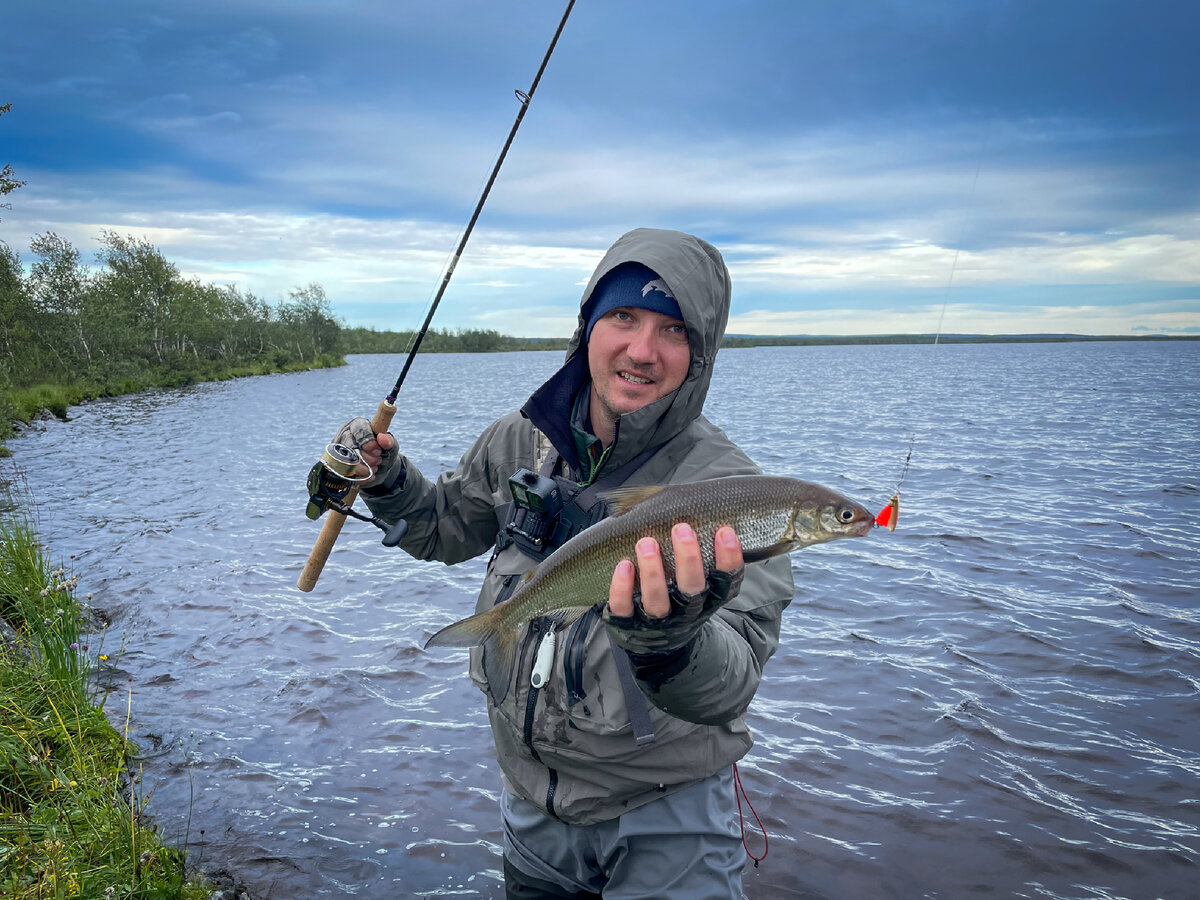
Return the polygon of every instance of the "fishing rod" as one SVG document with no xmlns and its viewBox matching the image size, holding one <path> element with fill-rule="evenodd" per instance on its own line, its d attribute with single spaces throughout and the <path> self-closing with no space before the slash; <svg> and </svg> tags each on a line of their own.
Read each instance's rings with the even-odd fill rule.
<svg viewBox="0 0 1200 900">
<path fill-rule="evenodd" d="M 387 546 L 396 546 L 407 531 L 407 523 L 401 519 L 392 526 L 377 517 L 363 515 L 351 509 L 358 492 L 357 484 L 366 479 L 354 477 L 361 457 L 357 450 L 331 443 L 309 473 L 308 484 L 310 497 L 306 514 L 314 520 L 328 510 L 329 514 L 299 578 L 296 586 L 305 593 L 313 589 L 347 518 L 352 517 L 375 525 L 385 532 L 383 543 Z M 410 349 L 400 374 L 390 392 L 380 404 L 371 422 L 371 429 L 376 434 L 387 432 L 396 410 L 395 400 L 405 380 L 483 208 L 574 6 L 575 0 L 569 1 L 528 91 L 515 90 L 519 106 L 518 113 L 467 225 L 450 260 L 422 325 Z"/>
</svg>

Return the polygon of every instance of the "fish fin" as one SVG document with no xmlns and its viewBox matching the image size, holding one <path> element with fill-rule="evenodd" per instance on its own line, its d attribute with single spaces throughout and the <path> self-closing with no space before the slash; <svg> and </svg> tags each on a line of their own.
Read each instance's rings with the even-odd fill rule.
<svg viewBox="0 0 1200 900">
<path fill-rule="evenodd" d="M 492 699 L 497 704 L 503 703 L 509 691 L 513 675 L 520 638 L 525 629 L 522 627 L 517 629 L 504 629 L 490 632 L 484 636 L 482 643 L 482 662 Z M 556 627 L 569 625 L 582 616 L 591 607 L 570 607 L 553 612 L 549 617 L 555 622 Z"/>
<path fill-rule="evenodd" d="M 637 504 L 656 495 L 665 489 L 665 485 L 652 485 L 614 488 L 600 493 L 599 497 L 609 506 L 611 516 L 618 516 L 627 512 Z"/>
<path fill-rule="evenodd" d="M 503 603 L 488 610 L 457 621 L 439 630 L 426 641 L 425 648 L 440 646 L 472 647 L 484 644 L 489 635 L 502 629 L 501 621 L 497 611 L 503 609 Z"/>
<path fill-rule="evenodd" d="M 502 703 L 507 695 L 512 678 L 518 641 L 518 631 L 514 629 L 505 629 L 488 634 L 483 641 L 482 662 L 489 689 L 495 703 Z"/>
<path fill-rule="evenodd" d="M 797 546 L 796 542 L 789 540 L 783 540 L 759 549 L 743 549 L 743 562 L 747 564 L 763 561 L 770 558 L 788 553 Z"/>
<path fill-rule="evenodd" d="M 580 618 L 593 606 L 598 604 L 592 604 L 590 605 L 581 605 L 571 606 L 555 611 L 551 615 L 556 627 L 562 627 L 571 625 Z"/>
</svg>

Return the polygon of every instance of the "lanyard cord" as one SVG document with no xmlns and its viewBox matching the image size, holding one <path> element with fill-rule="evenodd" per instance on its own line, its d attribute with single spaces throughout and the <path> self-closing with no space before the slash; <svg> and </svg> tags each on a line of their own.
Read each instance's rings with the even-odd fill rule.
<svg viewBox="0 0 1200 900">
<path fill-rule="evenodd" d="M 769 847 L 768 835 L 761 819 L 753 807 L 742 783 L 738 766 L 734 763 L 733 772 L 735 791 L 735 796 L 738 806 L 739 824 L 743 846 L 747 854 L 754 862 L 755 868 L 758 868 L 759 862 L 766 858 Z M 745 820 L 742 810 L 742 800 L 745 796 L 746 805 L 752 814 L 763 837 L 764 844 L 761 855 L 757 856 L 751 852 L 746 842 L 746 835 Z"/>
</svg>

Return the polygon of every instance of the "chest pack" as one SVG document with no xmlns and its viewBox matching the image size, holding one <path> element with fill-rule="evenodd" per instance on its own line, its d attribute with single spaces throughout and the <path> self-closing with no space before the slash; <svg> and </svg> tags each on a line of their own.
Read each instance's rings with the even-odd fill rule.
<svg viewBox="0 0 1200 900">
<path fill-rule="evenodd" d="M 604 491 L 620 486 L 660 448 L 656 446 L 647 449 L 617 468 L 603 474 L 589 485 L 581 485 L 572 478 L 557 474 L 562 456 L 551 447 L 536 470 L 521 467 L 508 479 L 513 501 L 497 508 L 496 513 L 500 526 L 496 544 L 497 553 L 515 544 L 524 554 L 540 562 L 577 534 L 606 517 L 609 511 L 600 496 Z"/>
</svg>

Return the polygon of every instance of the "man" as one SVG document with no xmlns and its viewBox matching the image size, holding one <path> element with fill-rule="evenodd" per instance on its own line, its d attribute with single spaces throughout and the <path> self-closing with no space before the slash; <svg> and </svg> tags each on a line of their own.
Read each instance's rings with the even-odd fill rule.
<svg viewBox="0 0 1200 900">
<path fill-rule="evenodd" d="M 715 535 L 715 571 L 706 579 L 695 532 L 683 523 L 672 531 L 677 584 L 666 583 L 659 547 L 648 537 L 615 570 L 608 599 L 567 627 L 540 617 L 530 624 L 511 672 L 494 671 L 478 648 L 471 651 L 471 677 L 485 693 L 504 785 L 505 869 L 508 897 L 739 898 L 742 855 L 731 767 L 752 745 L 743 717 L 778 641 L 781 615 L 794 591 L 786 556 L 744 568 L 736 534 L 726 525 Z M 563 366 L 521 408 L 491 424 L 451 471 L 432 484 L 398 452 L 392 435 L 373 435 L 365 418 L 348 423 L 334 440 L 359 446 L 374 475 L 362 493 L 375 515 L 410 523 L 402 547 L 413 556 L 453 563 L 493 551 L 476 612 L 510 597 L 523 575 L 558 544 L 605 514 L 597 493 L 615 486 L 679 483 L 760 471 L 701 411 L 730 304 L 730 277 L 718 250 L 698 238 L 675 231 L 637 229 L 619 239 L 600 262 L 583 295 L 578 325 Z M 558 486 L 570 502 L 552 520 L 527 500 L 515 505 L 510 480 L 517 471 L 528 486 Z M 711 593 L 730 600 L 710 619 L 686 614 Z"/>
</svg>

